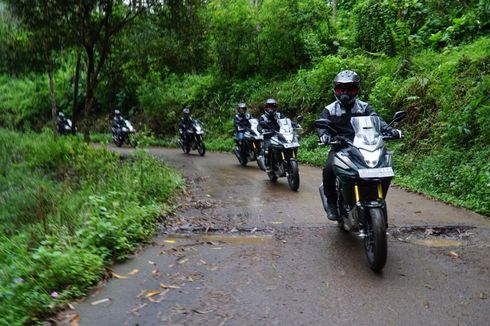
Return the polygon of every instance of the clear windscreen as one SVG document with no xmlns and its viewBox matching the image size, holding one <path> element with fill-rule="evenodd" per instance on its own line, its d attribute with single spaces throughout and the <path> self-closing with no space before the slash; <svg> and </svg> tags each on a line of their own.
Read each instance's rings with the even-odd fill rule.
<svg viewBox="0 0 490 326">
<path fill-rule="evenodd" d="M 378 148 L 383 144 L 381 132 L 381 127 L 380 118 L 377 116 L 364 116 L 360 117 L 351 117 L 351 123 L 355 132 L 354 142 L 354 146 L 371 151 L 372 151 Z"/>
<path fill-rule="evenodd" d="M 284 118 L 276 120 L 278 123 L 280 128 L 279 132 L 284 135 L 285 134 L 289 134 L 293 133 L 293 129 L 292 127 L 291 120 L 288 118 Z"/>
</svg>

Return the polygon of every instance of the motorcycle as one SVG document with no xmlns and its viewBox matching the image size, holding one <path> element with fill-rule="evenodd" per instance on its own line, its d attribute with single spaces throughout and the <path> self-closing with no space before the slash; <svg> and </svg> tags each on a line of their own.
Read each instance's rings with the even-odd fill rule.
<svg viewBox="0 0 490 326">
<path fill-rule="evenodd" d="M 251 126 L 250 128 L 244 128 L 238 127 L 238 132 L 245 132 L 242 140 L 238 142 L 237 146 L 235 147 L 233 151 L 237 158 L 239 162 L 242 166 L 246 166 L 248 162 L 256 160 L 260 153 L 262 147 L 263 137 L 257 129 L 258 127 L 258 119 L 249 119 Z"/>
<path fill-rule="evenodd" d="M 387 151 L 384 141 L 393 138 L 381 134 L 380 118 L 376 116 L 351 117 L 351 123 L 355 132 L 354 140 L 338 136 L 330 121 L 326 119 L 319 119 L 314 122 L 314 127 L 328 130 L 332 137 L 331 145 L 342 145 L 341 149 L 335 154 L 333 167 L 336 178 L 337 206 L 339 217 L 338 225 L 340 229 L 351 233 L 364 241 L 364 248 L 368 263 L 372 270 L 378 272 L 385 266 L 387 258 L 387 236 L 386 231 L 388 224 L 387 208 L 385 200 L 394 172 L 392 166 L 392 153 Z M 394 116 L 389 125 L 402 120 L 407 114 L 399 110 Z M 326 212 L 328 206 L 322 183 L 319 189 L 322 202 Z"/>
<path fill-rule="evenodd" d="M 190 128 L 185 131 L 183 136 L 179 140 L 182 150 L 187 154 L 192 150 L 197 150 L 200 156 L 204 156 L 206 151 L 205 146 L 203 140 L 205 133 L 203 128 L 203 124 L 200 120 L 194 119 L 191 124 Z"/>
<path fill-rule="evenodd" d="M 69 119 L 65 119 L 62 121 L 57 121 L 57 129 L 59 134 L 62 135 L 67 135 L 76 132 L 76 128 L 72 125 L 72 121 Z"/>
<path fill-rule="evenodd" d="M 136 132 L 136 130 L 133 126 L 129 120 L 124 120 L 124 125 L 122 125 L 119 134 L 113 127 L 113 138 L 114 144 L 118 147 L 120 147 L 125 143 L 129 144 L 133 148 L 137 146 L 138 144 L 137 140 L 135 136 Z"/>
<path fill-rule="evenodd" d="M 297 119 L 298 123 L 294 126 L 289 118 L 283 118 L 277 120 L 280 128 L 279 131 L 268 131 L 261 134 L 265 137 L 270 137 L 269 151 L 268 155 L 270 159 L 269 165 L 270 169 L 266 169 L 263 155 L 257 161 L 259 168 L 267 172 L 269 180 L 275 181 L 280 177 L 287 177 L 289 187 L 293 191 L 297 191 L 300 185 L 300 180 L 298 164 L 296 158 L 299 145 L 299 139 L 296 130 L 302 127 L 298 124 L 304 119 L 300 115 Z"/>
</svg>

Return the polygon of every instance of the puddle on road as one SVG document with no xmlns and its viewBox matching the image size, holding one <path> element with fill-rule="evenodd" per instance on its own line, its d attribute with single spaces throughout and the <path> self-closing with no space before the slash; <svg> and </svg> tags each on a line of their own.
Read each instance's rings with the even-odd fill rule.
<svg viewBox="0 0 490 326">
<path fill-rule="evenodd" d="M 452 225 L 448 226 L 402 226 L 393 228 L 390 232 L 392 236 L 401 241 L 408 242 L 428 247 L 440 248 L 449 247 L 459 247 L 467 245 L 473 235 L 473 233 L 469 231 L 474 228 L 473 226 L 459 225 Z"/>
<path fill-rule="evenodd" d="M 248 245 L 246 244 L 255 245 L 259 245 L 271 243 L 275 241 L 272 235 L 268 236 L 239 235 L 219 235 L 215 234 L 211 235 L 193 234 L 188 235 L 173 235 L 167 238 L 167 240 L 176 240 L 189 239 L 201 241 L 206 242 L 213 242 L 229 244 L 234 245 Z"/>
<path fill-rule="evenodd" d="M 440 248 L 445 247 L 456 247 L 463 246 L 465 242 L 447 239 L 416 239 L 412 241 L 412 242 L 416 244 L 425 246 L 430 247 Z"/>
</svg>

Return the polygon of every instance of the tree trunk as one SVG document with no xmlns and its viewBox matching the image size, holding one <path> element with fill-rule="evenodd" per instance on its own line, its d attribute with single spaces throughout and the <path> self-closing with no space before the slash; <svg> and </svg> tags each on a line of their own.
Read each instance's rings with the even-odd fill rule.
<svg viewBox="0 0 490 326">
<path fill-rule="evenodd" d="M 338 0 L 333 0 L 331 1 L 332 9 L 332 13 L 333 19 L 335 22 L 337 15 L 337 6 Z"/>
<path fill-rule="evenodd" d="M 73 100 L 72 116 L 73 130 L 74 135 L 75 133 L 76 127 L 78 124 L 80 116 L 80 109 L 78 103 L 79 82 L 80 76 L 81 53 L 81 52 L 80 48 L 77 51 L 77 58 L 75 74 L 73 82 L 74 83 Z"/>
<path fill-rule="evenodd" d="M 54 78 L 53 73 L 53 61 L 51 56 L 48 60 L 48 74 L 50 93 L 51 104 L 52 124 L 55 134 L 57 134 L 57 130 L 56 121 L 57 110 L 55 94 Z"/>
</svg>

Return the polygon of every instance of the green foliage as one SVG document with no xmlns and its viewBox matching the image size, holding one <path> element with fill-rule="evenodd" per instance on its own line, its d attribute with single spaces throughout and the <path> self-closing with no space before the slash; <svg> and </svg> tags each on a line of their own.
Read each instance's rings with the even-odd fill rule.
<svg viewBox="0 0 490 326">
<path fill-rule="evenodd" d="M 396 18 L 396 12 L 394 7 L 389 1 L 369 0 L 358 2 L 354 9 L 355 25 L 354 29 L 356 32 L 356 41 L 361 48 L 369 52 L 380 52 L 389 55 L 394 55 L 396 52 L 396 48 L 394 36 L 394 26 Z"/>
<path fill-rule="evenodd" d="M 55 306 L 73 297 L 83 295 L 88 287 L 98 281 L 104 272 L 104 265 L 115 259 L 123 259 L 134 250 L 136 245 L 149 238 L 154 233 L 156 219 L 169 210 L 173 193 L 182 187 L 182 178 L 155 158 L 141 151 L 123 161 L 114 153 L 84 144 L 77 137 L 66 137 L 55 139 L 50 131 L 39 134 L 17 134 L 0 128 L 0 149 L 4 154 L 0 158 L 0 197 L 0 324 L 22 324 L 43 315 Z M 55 298 L 52 294 L 53 290 L 59 295 Z"/>
</svg>

